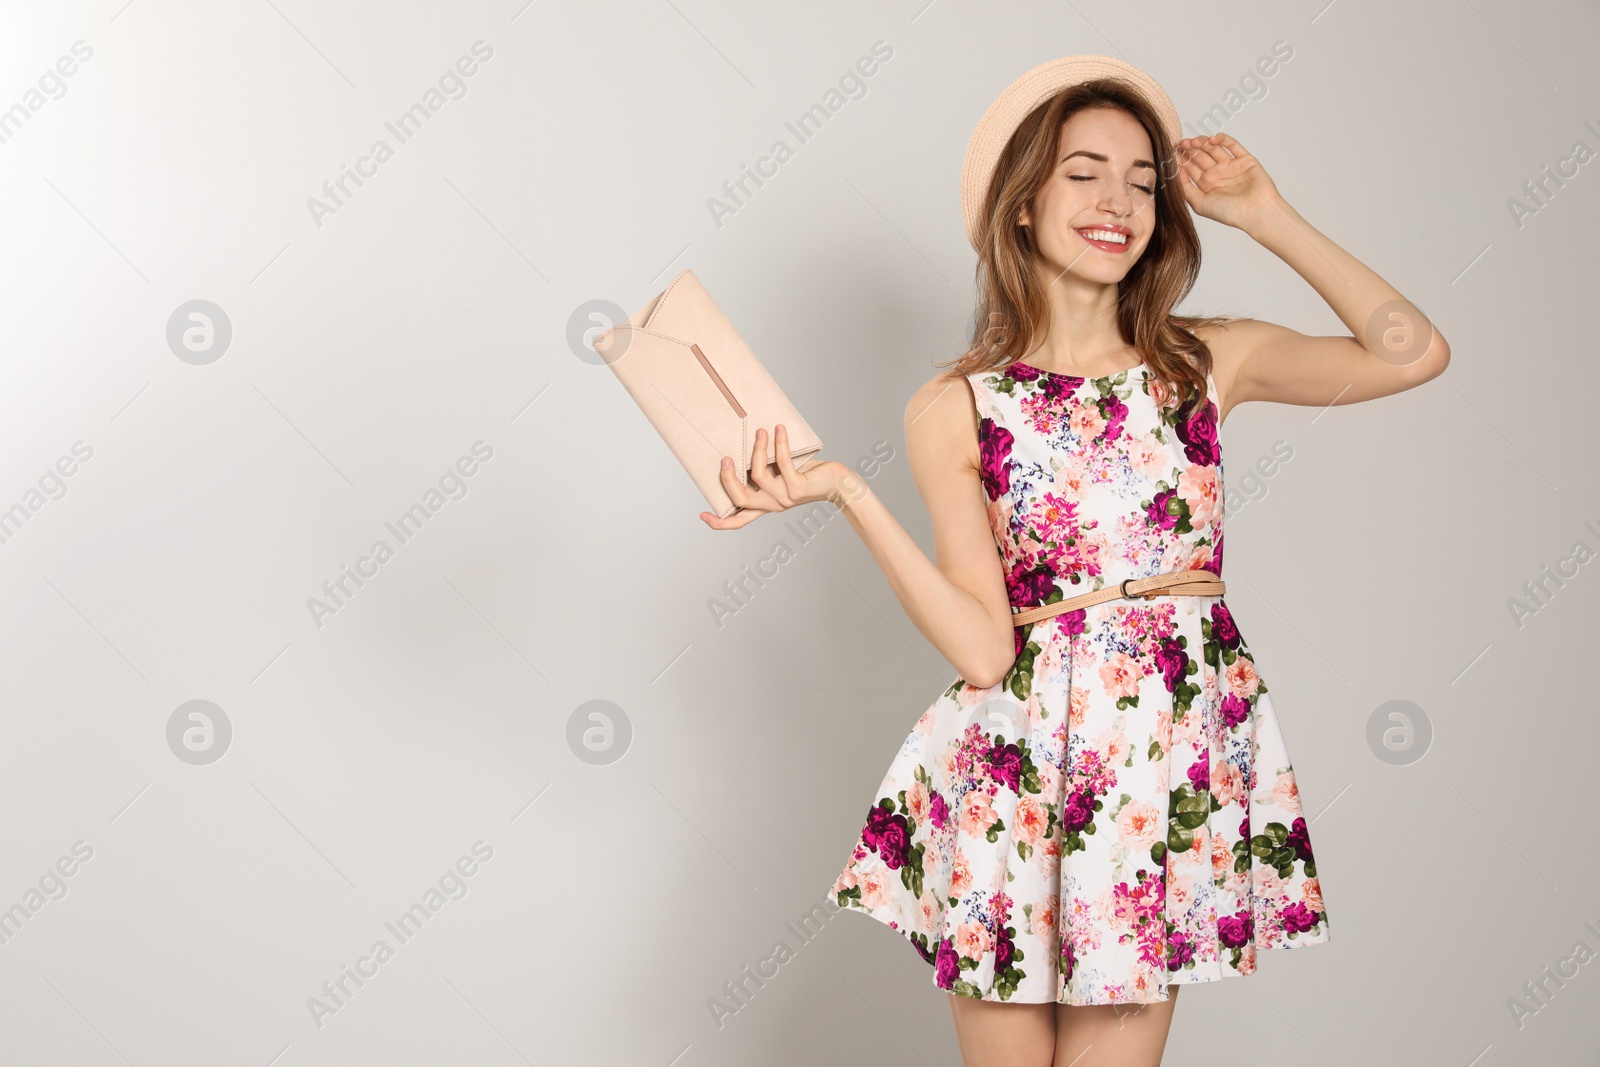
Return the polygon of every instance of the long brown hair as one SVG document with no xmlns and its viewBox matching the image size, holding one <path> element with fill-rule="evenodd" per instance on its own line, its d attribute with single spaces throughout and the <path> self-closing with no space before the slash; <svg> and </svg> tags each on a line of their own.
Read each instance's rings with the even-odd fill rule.
<svg viewBox="0 0 1600 1067">
<path fill-rule="evenodd" d="M 1161 122 L 1142 94 L 1129 85 L 1111 78 L 1083 82 L 1061 91 L 1034 109 L 1017 127 L 1000 155 L 986 194 L 978 238 L 977 301 L 971 346 L 960 358 L 942 364 L 949 378 L 999 369 L 1030 354 L 1050 328 L 1051 306 L 1034 262 L 1036 251 L 1029 230 L 1016 222 L 1024 205 L 1035 215 L 1035 198 L 1056 167 L 1063 122 L 1078 111 L 1098 106 L 1125 110 L 1145 128 L 1156 154 L 1155 224 L 1145 251 L 1119 284 L 1117 314 L 1120 335 L 1145 361 L 1153 377 L 1164 383 L 1168 395 L 1186 403 L 1206 396 L 1205 377 L 1211 367 L 1211 352 L 1190 327 L 1228 322 L 1228 316 L 1175 318 L 1170 311 L 1188 293 L 1198 276 L 1201 258 L 1199 239 L 1178 179 L 1173 147 Z"/>
</svg>

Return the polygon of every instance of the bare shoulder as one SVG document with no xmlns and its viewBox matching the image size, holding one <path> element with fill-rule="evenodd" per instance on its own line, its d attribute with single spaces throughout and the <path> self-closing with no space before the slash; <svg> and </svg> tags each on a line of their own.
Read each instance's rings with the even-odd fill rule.
<svg viewBox="0 0 1600 1067">
<path fill-rule="evenodd" d="M 908 450 L 928 457 L 957 461 L 966 460 L 973 467 L 978 466 L 977 413 L 971 383 L 961 376 L 952 377 L 941 373 L 918 388 L 908 401 L 903 415 Z"/>
<path fill-rule="evenodd" d="M 1216 386 L 1219 403 L 1219 421 L 1223 420 L 1234 405 L 1235 386 L 1239 369 L 1246 356 L 1275 329 L 1272 324 L 1253 319 L 1240 317 L 1229 317 L 1218 321 L 1189 323 L 1189 330 L 1208 347 L 1212 358 L 1212 378 Z"/>
</svg>

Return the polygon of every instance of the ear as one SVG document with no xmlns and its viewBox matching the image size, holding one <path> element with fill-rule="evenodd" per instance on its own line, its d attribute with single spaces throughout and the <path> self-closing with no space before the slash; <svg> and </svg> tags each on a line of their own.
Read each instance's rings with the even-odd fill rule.
<svg viewBox="0 0 1600 1067">
<path fill-rule="evenodd" d="M 1018 211 L 1017 221 L 1017 225 L 1022 226 L 1029 226 L 1031 223 L 1028 207 L 1025 203 Z"/>
</svg>

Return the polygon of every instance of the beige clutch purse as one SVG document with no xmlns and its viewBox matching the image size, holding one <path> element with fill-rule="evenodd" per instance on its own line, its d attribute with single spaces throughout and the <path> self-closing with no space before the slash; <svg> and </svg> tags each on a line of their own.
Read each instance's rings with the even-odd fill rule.
<svg viewBox="0 0 1600 1067">
<path fill-rule="evenodd" d="M 778 474 L 773 427 L 780 422 L 785 426 L 795 467 L 802 470 L 818 458 L 822 443 L 690 269 L 684 271 L 661 293 L 627 321 L 596 336 L 592 344 L 669 447 L 719 518 L 738 511 L 720 482 L 721 456 L 731 456 L 741 483 L 749 486 L 755 430 L 767 430 L 766 458 L 770 472 Z"/>
</svg>

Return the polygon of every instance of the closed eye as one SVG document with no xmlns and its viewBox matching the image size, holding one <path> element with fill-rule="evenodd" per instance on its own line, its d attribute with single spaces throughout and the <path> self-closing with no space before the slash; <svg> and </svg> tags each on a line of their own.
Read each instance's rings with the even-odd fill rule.
<svg viewBox="0 0 1600 1067">
<path fill-rule="evenodd" d="M 1076 181 L 1091 181 L 1096 180 L 1096 176 L 1088 175 L 1069 175 L 1069 180 Z M 1134 187 L 1147 195 L 1154 195 L 1154 187 L 1136 185 Z"/>
</svg>

